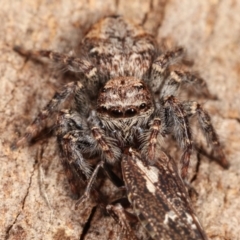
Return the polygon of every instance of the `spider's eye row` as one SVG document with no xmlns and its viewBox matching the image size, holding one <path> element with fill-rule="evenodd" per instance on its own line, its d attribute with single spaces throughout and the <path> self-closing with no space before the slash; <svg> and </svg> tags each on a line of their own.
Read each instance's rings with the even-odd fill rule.
<svg viewBox="0 0 240 240">
<path fill-rule="evenodd" d="M 138 86 L 136 86 L 138 90 L 140 90 L 144 89 L 144 86 L 142 85 Z"/>
</svg>

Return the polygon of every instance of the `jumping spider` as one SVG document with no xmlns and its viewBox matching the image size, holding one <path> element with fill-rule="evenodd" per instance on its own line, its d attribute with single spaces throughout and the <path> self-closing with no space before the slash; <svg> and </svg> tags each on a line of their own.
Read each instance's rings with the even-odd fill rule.
<svg viewBox="0 0 240 240">
<path fill-rule="evenodd" d="M 28 142 L 36 136 L 45 120 L 49 119 L 53 114 L 57 114 L 56 129 L 57 138 L 63 163 L 67 169 L 74 170 L 80 179 L 85 178 L 88 184 L 80 202 L 87 198 L 100 168 L 104 168 L 105 163 L 113 165 L 121 159 L 124 149 L 131 147 L 139 150 L 148 160 L 150 165 L 154 162 L 156 148 L 160 143 L 160 139 L 172 134 L 183 150 L 181 161 L 181 174 L 182 178 L 186 177 L 193 146 L 191 131 L 189 124 L 189 117 L 197 115 L 200 126 L 207 141 L 211 146 L 215 155 L 223 165 L 227 164 L 225 157 L 217 135 L 207 112 L 195 101 L 179 101 L 177 96 L 180 86 L 187 84 L 194 86 L 205 97 L 211 96 L 203 79 L 187 71 L 177 70 L 172 70 L 172 66 L 181 62 L 184 56 L 183 48 L 178 48 L 171 51 L 162 51 L 158 46 L 153 36 L 145 32 L 141 26 L 132 23 L 119 16 L 112 16 L 103 19 L 94 25 L 86 35 L 82 42 L 79 57 L 69 56 L 55 52 L 42 50 L 38 51 L 26 51 L 18 46 L 14 49 L 24 55 L 30 55 L 36 57 L 46 57 L 62 67 L 79 75 L 79 80 L 65 85 L 61 91 L 56 93 L 27 129 L 24 137 L 17 142 L 17 147 Z M 84 156 L 87 155 L 98 155 L 98 163 L 92 171 L 91 166 Z M 73 106 L 69 109 L 61 109 L 60 105 L 72 96 Z M 74 185 L 70 173 L 68 175 L 70 184 Z"/>
</svg>

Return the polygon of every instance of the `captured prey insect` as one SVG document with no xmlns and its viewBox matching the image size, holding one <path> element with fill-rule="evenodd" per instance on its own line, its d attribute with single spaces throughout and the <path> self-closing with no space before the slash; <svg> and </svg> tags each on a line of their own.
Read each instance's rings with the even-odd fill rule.
<svg viewBox="0 0 240 240">
<path fill-rule="evenodd" d="M 207 141 L 212 148 L 213 153 L 222 165 L 227 166 L 227 162 L 215 130 L 212 125 L 210 117 L 197 101 L 179 101 L 177 97 L 178 90 L 184 90 L 185 85 L 192 85 L 202 96 L 207 97 L 211 96 L 204 80 L 197 75 L 184 70 L 178 70 L 176 65 L 181 63 L 185 53 L 181 47 L 170 51 L 165 51 L 158 46 L 153 36 L 145 31 L 142 27 L 131 22 L 119 16 L 110 16 L 93 25 L 81 43 L 78 56 L 70 56 L 46 50 L 34 51 L 27 51 L 20 47 L 14 47 L 22 55 L 34 57 L 46 57 L 50 59 L 58 66 L 77 74 L 77 81 L 66 84 L 61 91 L 56 93 L 27 129 L 25 135 L 15 144 L 16 148 L 30 141 L 39 133 L 46 120 L 57 118 L 54 122 L 61 157 L 72 191 L 79 194 L 78 182 L 83 181 L 87 183 L 86 188 L 78 203 L 80 203 L 89 198 L 92 188 L 100 168 L 105 169 L 106 164 L 115 165 L 121 161 L 124 150 L 129 147 L 136 149 L 147 161 L 149 165 L 157 164 L 157 170 L 162 170 L 156 162 L 159 158 L 157 148 L 160 147 L 161 140 L 170 135 L 176 139 L 183 151 L 181 159 L 181 177 L 186 178 L 193 144 L 189 122 L 189 117 L 197 115 L 199 124 Z M 176 215 L 169 210 L 169 216 L 165 215 L 169 224 Z M 97 158 L 97 164 L 93 166 L 87 159 L 93 156 Z M 67 110 L 60 107 L 67 102 L 74 103 Z M 133 154 L 129 161 L 139 159 L 138 154 Z M 136 192 L 142 194 L 140 188 Z M 190 217 L 185 221 L 193 221 Z M 161 230 L 157 229 L 156 234 Z"/>
<path fill-rule="evenodd" d="M 184 183 L 178 172 L 177 166 L 173 159 L 160 150 L 157 151 L 155 162 L 151 164 L 142 157 L 140 153 L 130 148 L 129 153 L 124 155 L 121 163 L 123 176 L 124 181 L 129 200 L 135 213 L 152 238 L 153 239 L 162 239 L 166 240 L 170 239 L 179 240 L 190 240 L 207 239 L 206 235 L 199 221 L 192 208 L 189 196 Z"/>
</svg>

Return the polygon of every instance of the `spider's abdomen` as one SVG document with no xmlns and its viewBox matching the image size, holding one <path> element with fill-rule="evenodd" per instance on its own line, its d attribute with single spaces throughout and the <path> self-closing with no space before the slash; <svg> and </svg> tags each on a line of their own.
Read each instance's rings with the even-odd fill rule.
<svg viewBox="0 0 240 240">
<path fill-rule="evenodd" d="M 103 19 L 92 27 L 84 39 L 82 44 L 87 54 L 93 62 L 97 65 L 101 72 L 108 73 L 111 78 L 122 76 L 134 76 L 140 78 L 148 71 L 153 59 L 156 47 L 155 41 L 152 35 L 148 34 L 141 26 L 135 25 L 129 21 L 126 20 L 121 17 L 109 17 Z"/>
</svg>

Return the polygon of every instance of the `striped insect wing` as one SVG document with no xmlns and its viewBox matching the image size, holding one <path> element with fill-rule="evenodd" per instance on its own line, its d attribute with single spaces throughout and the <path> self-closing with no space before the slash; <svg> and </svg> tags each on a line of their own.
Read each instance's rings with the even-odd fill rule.
<svg viewBox="0 0 240 240">
<path fill-rule="evenodd" d="M 122 166 L 123 176 L 129 200 L 131 203 L 134 211 L 145 228 L 153 239 L 196 240 L 206 240 L 207 238 L 191 206 L 190 200 L 184 184 L 178 173 L 176 163 L 162 151 L 158 152 L 155 163 L 150 165 L 147 161 L 144 161 L 140 154 L 130 148 L 130 154 L 123 157 L 122 162 Z"/>
</svg>

